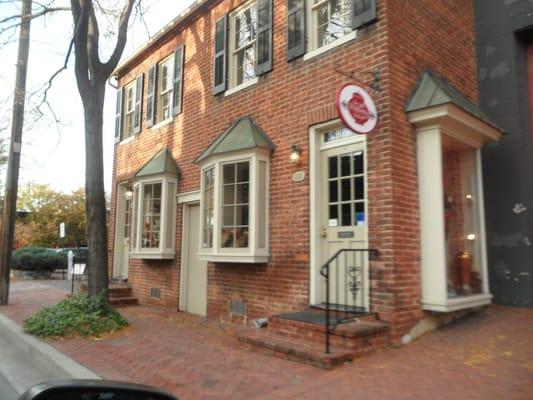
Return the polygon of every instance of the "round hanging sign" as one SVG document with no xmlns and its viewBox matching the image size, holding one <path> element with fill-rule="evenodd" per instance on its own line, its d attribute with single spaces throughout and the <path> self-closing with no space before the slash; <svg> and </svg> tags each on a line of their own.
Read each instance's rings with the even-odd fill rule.
<svg viewBox="0 0 533 400">
<path fill-rule="evenodd" d="M 339 115 L 345 126 L 356 133 L 365 134 L 369 133 L 375 128 L 378 116 L 376 107 L 374 102 L 366 90 L 356 85 L 351 84 L 347 84 L 338 89 L 336 95 L 335 106 Z"/>
</svg>

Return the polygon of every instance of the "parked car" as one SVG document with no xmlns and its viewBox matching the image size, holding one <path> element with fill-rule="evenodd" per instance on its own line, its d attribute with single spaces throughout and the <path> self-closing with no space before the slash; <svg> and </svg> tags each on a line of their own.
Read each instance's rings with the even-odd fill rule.
<svg viewBox="0 0 533 400">
<path fill-rule="evenodd" d="M 122 382 L 103 380 L 77 380 L 68 380 L 50 381 L 38 384 L 33 386 L 20 396 L 18 400 L 126 400 L 178 400 L 174 396 L 159 389 L 149 386 Z"/>
</svg>

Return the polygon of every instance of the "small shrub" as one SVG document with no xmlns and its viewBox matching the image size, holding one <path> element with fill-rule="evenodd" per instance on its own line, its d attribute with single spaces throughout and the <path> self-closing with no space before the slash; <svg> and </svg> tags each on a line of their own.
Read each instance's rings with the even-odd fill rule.
<svg viewBox="0 0 533 400">
<path fill-rule="evenodd" d="M 17 250 L 13 253 L 12 260 L 12 268 L 27 271 L 52 271 L 55 269 L 65 269 L 67 266 L 67 255 L 65 254 L 59 253 L 54 250 L 45 248 L 28 246 Z"/>
<path fill-rule="evenodd" d="M 115 310 L 108 304 L 103 296 L 91 297 L 85 294 L 81 294 L 66 299 L 51 307 L 47 307 L 35 314 L 31 316 L 24 321 L 24 332 L 42 337 L 51 336 L 72 336 L 79 335 L 84 337 L 91 336 L 97 336 L 117 331 L 128 325 L 127 321 Z"/>
</svg>

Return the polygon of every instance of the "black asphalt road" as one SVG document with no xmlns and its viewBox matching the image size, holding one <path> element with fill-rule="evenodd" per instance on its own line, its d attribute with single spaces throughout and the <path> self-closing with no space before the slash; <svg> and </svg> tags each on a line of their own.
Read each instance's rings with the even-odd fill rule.
<svg viewBox="0 0 533 400">
<path fill-rule="evenodd" d="M 17 399 L 17 395 L 15 391 L 2 374 L 0 374 L 0 399 L 3 400 L 15 400 Z"/>
</svg>

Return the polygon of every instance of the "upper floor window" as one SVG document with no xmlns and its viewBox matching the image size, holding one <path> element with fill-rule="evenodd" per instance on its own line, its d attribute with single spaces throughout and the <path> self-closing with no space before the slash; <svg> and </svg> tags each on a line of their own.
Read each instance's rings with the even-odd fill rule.
<svg viewBox="0 0 533 400">
<path fill-rule="evenodd" d="M 135 95 L 135 80 L 125 87 L 124 96 L 125 94 L 124 105 L 124 120 L 123 135 L 123 139 L 127 138 L 133 135 L 134 131 L 134 127 Z"/>
<path fill-rule="evenodd" d="M 377 15 L 376 0 L 287 0 L 287 57 L 289 61 L 302 55 L 317 50 L 324 51 L 354 37 L 351 33 L 362 26 L 375 20 Z"/>
<path fill-rule="evenodd" d="M 238 9 L 218 19 L 215 24 L 214 75 L 214 94 L 222 93 L 227 89 L 237 88 L 242 85 L 246 86 L 257 81 L 257 77 L 268 72 L 272 69 L 272 0 L 250 0 Z"/>
<path fill-rule="evenodd" d="M 352 31 L 350 11 L 351 11 L 351 0 L 314 0 L 308 2 L 310 9 L 310 22 L 311 50 L 327 45 L 341 38 Z"/>
<path fill-rule="evenodd" d="M 167 58 L 158 64 L 158 75 L 159 79 L 158 86 L 158 97 L 156 102 L 157 110 L 157 122 L 163 121 L 171 117 L 172 97 L 172 92 L 173 86 L 172 84 L 173 56 Z"/>
<path fill-rule="evenodd" d="M 230 62 L 230 87 L 237 86 L 250 80 L 256 77 L 256 55 L 257 33 L 257 5 L 255 0 L 246 4 L 244 8 L 232 14 L 230 18 L 230 39 L 231 37 L 230 48 L 231 55 Z"/>
<path fill-rule="evenodd" d="M 115 143 L 128 138 L 135 134 L 139 133 L 141 128 L 142 100 L 144 76 L 142 73 L 134 80 L 123 87 L 117 90 L 116 112 L 115 123 Z"/>
<path fill-rule="evenodd" d="M 185 47 L 182 45 L 176 49 L 174 53 L 150 68 L 148 72 L 148 77 L 147 108 L 146 119 L 147 127 L 150 127 L 157 123 L 169 120 L 182 111 L 184 56 Z"/>
</svg>

